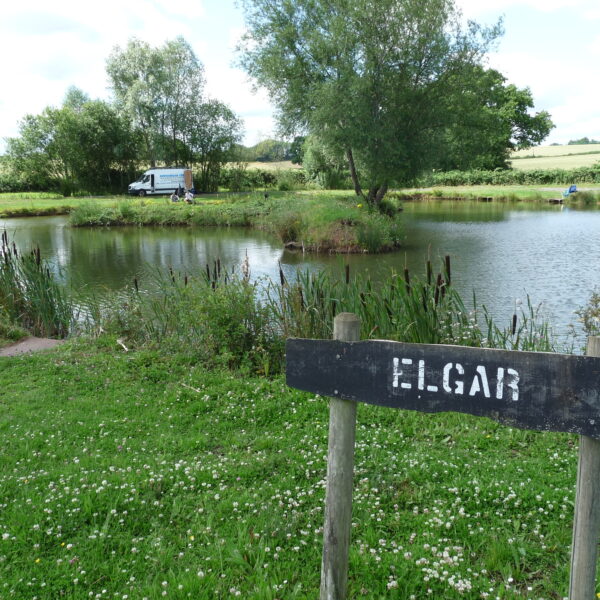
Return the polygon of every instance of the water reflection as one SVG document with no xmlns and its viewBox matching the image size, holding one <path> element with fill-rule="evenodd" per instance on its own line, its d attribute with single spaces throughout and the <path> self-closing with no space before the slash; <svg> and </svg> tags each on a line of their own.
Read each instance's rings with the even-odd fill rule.
<svg viewBox="0 0 600 600">
<path fill-rule="evenodd" d="M 233 228 L 117 228 L 71 229 L 65 217 L 49 217 L 0 220 L 0 229 L 5 229 L 22 250 L 38 243 L 43 254 L 57 268 L 61 267 L 67 281 L 118 289 L 143 276 L 146 265 L 153 265 L 189 273 L 199 270 L 218 258 L 226 265 L 240 265 L 247 251 L 253 277 L 268 276 L 277 280 L 279 262 L 289 280 L 298 269 L 332 269 L 343 274 L 345 264 L 349 262 L 353 271 L 367 272 L 376 279 L 387 276 L 392 268 L 400 272 L 407 266 L 413 274 L 423 273 L 426 257 L 430 255 L 435 265 L 446 253 L 452 257 L 454 283 L 467 300 L 477 290 L 478 302 L 486 304 L 501 322 L 509 323 L 517 301 L 529 293 L 535 303 L 543 302 L 547 313 L 564 330 L 573 319 L 573 311 L 582 306 L 600 279 L 594 265 L 600 264 L 600 212 L 571 210 L 558 206 L 518 206 L 496 203 L 432 202 L 423 204 L 407 203 L 404 214 L 406 237 L 402 251 L 382 255 L 311 255 L 283 250 L 279 241 L 259 231 Z"/>
</svg>

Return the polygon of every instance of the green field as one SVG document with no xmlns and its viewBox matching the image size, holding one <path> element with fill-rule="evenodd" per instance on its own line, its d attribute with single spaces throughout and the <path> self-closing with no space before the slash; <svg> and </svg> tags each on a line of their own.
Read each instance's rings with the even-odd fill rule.
<svg viewBox="0 0 600 600">
<path fill-rule="evenodd" d="M 600 160 L 600 144 L 583 144 L 579 145 L 542 146 L 514 152 L 511 156 L 514 160 L 510 163 L 514 169 L 524 170 L 547 169 L 563 169 L 567 170 L 582 167 L 589 167 Z"/>
<path fill-rule="evenodd" d="M 0 359 L 0 485 L 4 504 L 0 516 L 0 598 L 181 598 L 308 599 L 318 598 L 322 537 L 328 411 L 326 399 L 288 389 L 281 378 L 270 380 L 233 372 L 204 370 L 190 357 L 146 351 L 125 352 L 113 338 L 99 338 L 33 357 Z M 456 414 L 431 415 L 360 405 L 358 415 L 349 598 L 457 598 L 550 599 L 566 597 L 577 453 L 577 436 L 518 431 L 487 420 Z"/>
</svg>

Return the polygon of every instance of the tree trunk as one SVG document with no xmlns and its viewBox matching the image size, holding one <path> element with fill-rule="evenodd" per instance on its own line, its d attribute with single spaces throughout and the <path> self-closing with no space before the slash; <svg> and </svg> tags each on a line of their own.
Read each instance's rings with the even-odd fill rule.
<svg viewBox="0 0 600 600">
<path fill-rule="evenodd" d="M 351 177 L 354 185 L 354 189 L 357 196 L 365 197 L 364 196 L 358 177 L 355 166 L 353 155 L 351 148 L 348 148 L 346 152 L 347 160 L 348 160 Z"/>
<path fill-rule="evenodd" d="M 382 200 L 387 192 L 388 188 L 388 183 L 384 183 L 380 185 L 375 185 L 369 188 L 367 199 L 368 205 L 379 209 Z"/>
<path fill-rule="evenodd" d="M 375 205 L 379 207 L 388 189 L 388 185 L 387 183 L 383 183 L 379 188 L 375 197 Z"/>
</svg>

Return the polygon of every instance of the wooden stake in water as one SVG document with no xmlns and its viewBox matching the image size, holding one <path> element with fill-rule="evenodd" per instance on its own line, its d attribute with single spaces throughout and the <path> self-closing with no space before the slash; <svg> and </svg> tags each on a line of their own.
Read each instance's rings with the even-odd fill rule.
<svg viewBox="0 0 600 600">
<path fill-rule="evenodd" d="M 330 401 L 330 416 L 326 500 L 320 595 L 320 600 L 346 600 L 348 562 L 351 526 L 354 451 L 356 420 L 356 402 L 332 397 Z M 360 319 L 352 313 L 341 313 L 334 318 L 334 340 L 353 342 L 360 340 Z"/>
<path fill-rule="evenodd" d="M 590 600 L 595 597 L 595 580 L 598 544 L 600 529 L 600 441 L 581 434 L 580 439 L 577 481 L 571 561 L 569 600 Z M 600 357 L 600 337 L 588 337 L 587 356 Z"/>
</svg>

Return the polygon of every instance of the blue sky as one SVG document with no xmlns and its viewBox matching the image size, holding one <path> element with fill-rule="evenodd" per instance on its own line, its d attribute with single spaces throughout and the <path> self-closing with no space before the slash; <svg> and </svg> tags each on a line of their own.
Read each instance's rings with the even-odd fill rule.
<svg viewBox="0 0 600 600">
<path fill-rule="evenodd" d="M 243 14 L 233 0 L 112 0 L 82 4 L 73 0 L 22 0 L 3 4 L 0 22 L 0 61 L 4 83 L 0 97 L 0 150 L 3 138 L 17 135 L 19 120 L 27 113 L 39 113 L 48 105 L 59 106 L 68 87 L 74 84 L 94 98 L 109 98 L 104 62 L 115 45 L 125 46 L 129 38 L 136 37 L 157 46 L 181 34 L 189 43 L 205 66 L 209 95 L 227 103 L 245 121 L 246 143 L 251 144 L 274 134 L 273 110 L 264 91 L 254 94 L 245 74 L 234 66 L 234 47 L 244 29 Z M 487 25 L 504 16 L 505 34 L 488 63 L 501 71 L 510 82 L 531 88 L 538 110 L 548 110 L 557 126 L 545 143 L 565 143 L 571 139 L 586 136 L 600 139 L 600 3 L 596 0 L 457 0 L 465 15 Z"/>
</svg>

